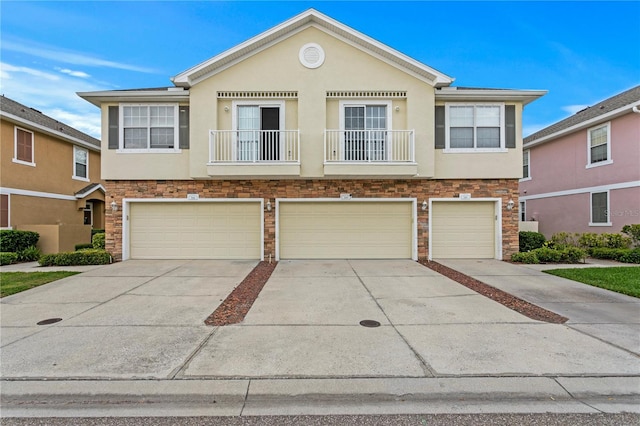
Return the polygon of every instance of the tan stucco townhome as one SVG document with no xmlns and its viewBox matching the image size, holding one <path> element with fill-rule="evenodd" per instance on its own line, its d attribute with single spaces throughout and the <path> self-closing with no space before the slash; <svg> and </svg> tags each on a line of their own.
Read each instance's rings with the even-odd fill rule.
<svg viewBox="0 0 640 426">
<path fill-rule="evenodd" d="M 100 141 L 68 125 L 54 119 L 37 110 L 2 95 L 0 99 L 1 162 L 0 183 L 0 229 L 33 230 L 41 235 L 37 246 L 45 253 L 54 253 L 74 250 L 76 244 L 91 243 L 91 229 L 104 229 L 104 209 L 105 189 L 101 180 Z"/>
<path fill-rule="evenodd" d="M 102 109 L 102 169 L 107 195 L 107 249 L 118 259 L 204 258 L 208 259 L 439 258 L 457 257 L 502 259 L 518 249 L 518 182 L 522 172 L 521 116 L 524 106 L 543 95 L 544 91 L 451 87 L 454 79 L 312 9 L 173 77 L 173 87 L 166 88 L 78 93 L 83 98 Z"/>
</svg>

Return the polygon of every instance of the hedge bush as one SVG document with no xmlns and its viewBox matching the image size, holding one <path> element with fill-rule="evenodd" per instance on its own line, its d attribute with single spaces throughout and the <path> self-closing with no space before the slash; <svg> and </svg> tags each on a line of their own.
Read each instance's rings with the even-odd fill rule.
<svg viewBox="0 0 640 426">
<path fill-rule="evenodd" d="M 522 252 L 514 253 L 510 259 L 514 262 L 530 264 L 536 264 L 540 263 L 540 262 L 535 252 L 536 251 L 530 251 L 526 252 Z"/>
<path fill-rule="evenodd" d="M 96 234 L 101 233 L 105 233 L 105 229 L 92 229 L 91 231 L 91 235 L 92 237 Z"/>
<path fill-rule="evenodd" d="M 630 249 L 618 249 L 604 248 L 594 248 L 589 251 L 591 257 L 599 259 L 612 260 L 621 262 L 626 263 L 636 263 L 640 264 L 640 248 Z"/>
<path fill-rule="evenodd" d="M 535 249 L 542 247 L 545 242 L 545 238 L 544 235 L 538 232 L 526 231 L 520 231 L 519 234 L 519 252 L 528 252 Z"/>
<path fill-rule="evenodd" d="M 43 255 L 39 260 L 39 264 L 42 266 L 63 266 L 86 265 L 99 265 L 111 263 L 111 257 L 109 253 L 104 250 L 92 249 L 77 251 Z"/>
<path fill-rule="evenodd" d="M 582 248 L 588 249 L 597 248 L 623 249 L 630 247 L 632 242 L 631 238 L 620 234 L 606 233 L 597 234 L 593 233 L 583 233 L 578 240 L 578 245 Z"/>
<path fill-rule="evenodd" d="M 627 225 L 623 226 L 622 231 L 624 233 L 630 237 L 632 241 L 633 246 L 636 247 L 640 247 L 640 224 L 630 224 L 632 225 Z"/>
<path fill-rule="evenodd" d="M 0 252 L 0 265 L 8 265 L 16 262 L 18 258 L 18 254 L 11 252 Z"/>
<path fill-rule="evenodd" d="M 105 233 L 96 233 L 92 238 L 92 245 L 94 249 L 105 249 Z"/>
<path fill-rule="evenodd" d="M 92 243 L 84 243 L 80 244 L 76 244 L 74 247 L 76 251 L 86 249 L 92 249 L 94 248 Z"/>
<path fill-rule="evenodd" d="M 39 235 L 37 232 L 20 230 L 0 230 L 0 251 L 7 252 L 12 252 L 16 253 L 36 245 L 39 239 Z"/>
</svg>

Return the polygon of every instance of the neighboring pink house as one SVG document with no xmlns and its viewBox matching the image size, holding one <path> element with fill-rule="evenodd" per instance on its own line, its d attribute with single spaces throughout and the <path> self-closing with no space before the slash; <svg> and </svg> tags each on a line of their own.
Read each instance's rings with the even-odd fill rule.
<svg viewBox="0 0 640 426">
<path fill-rule="evenodd" d="M 525 138 L 523 148 L 523 178 L 519 182 L 520 221 L 537 221 L 539 231 L 548 237 L 557 232 L 573 232 L 618 233 L 625 224 L 640 223 L 640 85 L 585 109 L 568 118 L 564 119 Z"/>
</svg>

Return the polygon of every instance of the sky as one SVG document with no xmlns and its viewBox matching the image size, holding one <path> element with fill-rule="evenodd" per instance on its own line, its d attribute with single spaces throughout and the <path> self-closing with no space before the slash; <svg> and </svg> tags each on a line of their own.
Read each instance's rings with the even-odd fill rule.
<svg viewBox="0 0 640 426">
<path fill-rule="evenodd" d="M 408 2 L 364 1 L 344 2 L 318 1 L 259 2 L 239 1 L 70 1 L 4 1 L 0 1 L 0 93 L 96 137 L 100 136 L 100 113 L 98 108 L 78 97 L 76 92 L 172 86 L 171 77 L 277 25 L 306 10 L 312 8 L 455 79 L 453 86 L 471 87 L 549 90 L 547 95 L 526 106 L 523 118 L 523 137 L 640 83 L 640 1 L 614 2 L 557 2 L 412 1 Z"/>
</svg>

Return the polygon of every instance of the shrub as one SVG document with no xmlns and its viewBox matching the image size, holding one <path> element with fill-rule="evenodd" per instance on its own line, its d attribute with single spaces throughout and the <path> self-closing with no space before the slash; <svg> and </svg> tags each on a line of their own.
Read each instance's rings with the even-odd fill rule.
<svg viewBox="0 0 640 426">
<path fill-rule="evenodd" d="M 545 238 L 543 234 L 537 232 L 525 231 L 521 231 L 519 234 L 519 252 L 528 252 L 535 249 L 542 247 L 545 241 Z"/>
<path fill-rule="evenodd" d="M 627 251 L 624 255 L 620 257 L 619 261 L 625 263 L 629 263 L 640 264 L 640 247 L 638 248 L 632 249 Z"/>
<path fill-rule="evenodd" d="M 594 234 L 596 233 L 583 233 L 578 240 L 579 246 L 586 249 L 597 248 L 609 248 L 614 249 L 629 248 L 632 242 L 631 238 L 620 234 L 608 233 Z"/>
<path fill-rule="evenodd" d="M 62 266 L 85 265 L 96 265 L 109 264 L 111 261 L 111 257 L 109 253 L 103 250 L 94 249 L 71 252 L 66 252 L 55 254 L 49 254 L 41 256 L 38 263 L 42 266 Z"/>
<path fill-rule="evenodd" d="M 579 263 L 583 262 L 587 255 L 586 251 L 577 247 L 567 247 L 559 251 L 561 254 L 561 263 Z"/>
<path fill-rule="evenodd" d="M 548 247 L 543 247 L 532 251 L 536 256 L 540 262 L 551 263 L 581 263 L 587 255 L 587 252 L 577 247 L 567 246 L 559 249 Z"/>
<path fill-rule="evenodd" d="M 93 229 L 91 230 L 91 234 L 92 238 L 95 234 L 101 233 L 103 233 L 106 231 L 103 229 Z"/>
<path fill-rule="evenodd" d="M 0 265 L 8 265 L 16 262 L 18 257 L 16 253 L 10 252 L 0 252 Z"/>
<path fill-rule="evenodd" d="M 39 236 L 38 232 L 18 230 L 0 230 L 0 250 L 6 252 L 12 252 L 16 253 L 26 249 L 31 246 L 35 246 L 38 242 Z"/>
<path fill-rule="evenodd" d="M 627 225 L 623 226 L 622 231 L 624 233 L 630 237 L 632 241 L 633 246 L 636 247 L 640 247 L 640 224 L 633 224 L 631 225 Z"/>
<path fill-rule="evenodd" d="M 92 245 L 94 249 L 105 249 L 105 233 L 96 233 L 92 238 Z"/>
<path fill-rule="evenodd" d="M 573 234 L 565 232 L 561 232 L 559 233 L 553 234 L 547 246 L 554 249 L 561 250 L 568 247 L 578 247 L 579 234 Z"/>
<path fill-rule="evenodd" d="M 92 249 L 94 248 L 92 243 L 83 243 L 81 244 L 77 244 L 75 245 L 75 249 L 76 251 L 86 249 Z"/>
<path fill-rule="evenodd" d="M 515 262 L 530 264 L 536 264 L 540 263 L 535 251 L 531 251 L 527 252 L 524 252 L 514 253 L 511 258 L 512 261 Z"/>
<path fill-rule="evenodd" d="M 599 259 L 614 260 L 619 260 L 629 249 L 614 249 L 603 247 L 597 247 L 589 250 L 589 253 L 591 257 Z"/>
<path fill-rule="evenodd" d="M 27 248 L 18 252 L 17 255 L 18 261 L 23 262 L 27 262 L 36 261 L 40 258 L 41 254 L 40 250 L 34 246 L 31 246 Z"/>
</svg>

